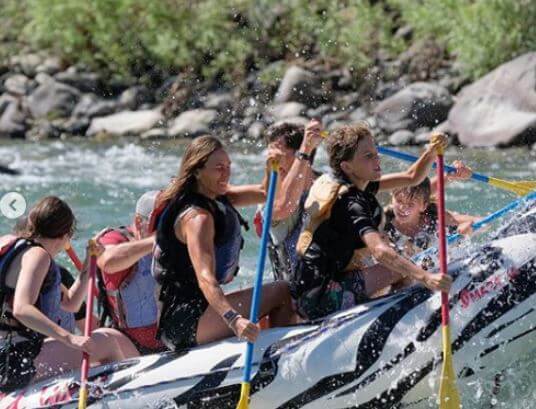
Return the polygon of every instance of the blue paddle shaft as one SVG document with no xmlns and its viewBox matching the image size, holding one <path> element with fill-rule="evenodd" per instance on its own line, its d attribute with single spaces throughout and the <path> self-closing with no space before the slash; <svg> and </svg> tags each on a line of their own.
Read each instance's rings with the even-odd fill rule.
<svg viewBox="0 0 536 409">
<path fill-rule="evenodd" d="M 418 160 L 418 157 L 413 155 L 397 151 L 387 148 L 378 146 L 377 149 L 379 153 L 398 159 L 408 162 L 412 163 Z M 489 178 L 490 177 L 473 172 L 471 178 L 471 179 L 487 183 L 489 182 Z M 452 173 L 456 172 L 456 168 L 451 166 L 445 165 L 444 168 L 448 173 Z M 435 168 L 437 164 L 433 163 L 433 168 Z"/>
<path fill-rule="evenodd" d="M 258 319 L 258 312 L 261 300 L 262 286 L 262 281 L 266 258 L 268 239 L 271 224 L 273 205 L 275 197 L 277 178 L 278 173 L 275 171 L 271 171 L 266 204 L 264 210 L 262 230 L 260 245 L 260 250 L 257 262 L 255 281 L 253 290 L 251 311 L 250 312 L 250 321 L 256 323 Z M 243 382 L 250 383 L 252 360 L 253 356 L 254 344 L 248 341 L 246 352 Z"/>
</svg>

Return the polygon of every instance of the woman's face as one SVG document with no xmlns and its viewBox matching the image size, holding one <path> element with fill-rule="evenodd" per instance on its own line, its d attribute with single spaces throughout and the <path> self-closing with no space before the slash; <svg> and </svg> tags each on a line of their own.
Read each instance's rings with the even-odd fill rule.
<svg viewBox="0 0 536 409">
<path fill-rule="evenodd" d="M 348 161 L 342 161 L 341 166 L 342 170 L 350 177 L 362 181 L 375 181 L 380 179 L 382 174 L 381 172 L 380 159 L 372 136 L 368 136 L 359 140 L 357 149 L 353 157 Z"/>
<path fill-rule="evenodd" d="M 420 222 L 422 213 L 426 210 L 427 205 L 421 196 L 411 197 L 403 193 L 399 193 L 392 196 L 392 206 L 396 222 L 397 221 L 406 224 L 417 224 Z"/>
<path fill-rule="evenodd" d="M 279 165 L 282 175 L 286 175 L 290 169 L 292 165 L 295 158 L 295 150 L 286 146 L 284 137 L 281 137 L 268 144 L 268 150 L 276 150 L 280 152 L 281 156 Z"/>
<path fill-rule="evenodd" d="M 200 192 L 209 196 L 214 197 L 224 195 L 227 191 L 230 178 L 230 172 L 231 162 L 227 152 L 223 149 L 219 149 L 212 153 L 203 168 L 200 169 L 197 173 L 197 180 Z"/>
</svg>

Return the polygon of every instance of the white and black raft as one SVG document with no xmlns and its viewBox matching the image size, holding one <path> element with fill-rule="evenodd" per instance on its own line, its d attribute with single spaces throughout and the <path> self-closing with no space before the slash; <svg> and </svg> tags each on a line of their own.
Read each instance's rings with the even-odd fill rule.
<svg viewBox="0 0 536 409">
<path fill-rule="evenodd" d="M 441 337 L 440 296 L 422 287 L 413 287 L 396 294 L 386 296 L 318 321 L 294 327 L 269 329 L 262 333 L 255 347 L 250 409 L 331 408 L 348 408 L 371 409 L 429 407 L 437 395 L 441 365 Z M 470 385 L 485 379 L 492 380 L 496 375 L 536 349 L 536 234 L 532 226 L 522 233 L 500 237 L 485 245 L 473 249 L 449 264 L 449 271 L 455 280 L 450 296 L 452 351 L 462 398 L 475 394 Z M 148 356 L 91 369 L 89 408 L 235 408 L 239 397 L 245 347 L 244 343 L 233 338 L 180 353 L 166 353 Z M 3 398 L 0 403 L 0 408 L 36 408 L 40 407 L 77 408 L 79 375 L 78 371 L 37 384 Z"/>
</svg>

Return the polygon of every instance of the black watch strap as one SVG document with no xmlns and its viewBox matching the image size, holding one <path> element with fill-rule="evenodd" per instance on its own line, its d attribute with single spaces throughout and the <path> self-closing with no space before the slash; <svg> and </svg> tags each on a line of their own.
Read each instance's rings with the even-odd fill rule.
<svg viewBox="0 0 536 409">
<path fill-rule="evenodd" d="M 311 165 L 313 161 L 312 155 L 300 151 L 296 151 L 295 156 L 297 158 L 300 160 L 304 160 L 309 162 Z"/>
</svg>

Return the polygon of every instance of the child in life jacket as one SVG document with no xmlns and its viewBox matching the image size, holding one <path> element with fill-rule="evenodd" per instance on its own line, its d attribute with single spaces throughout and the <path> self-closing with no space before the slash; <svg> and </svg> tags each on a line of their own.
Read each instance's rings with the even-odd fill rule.
<svg viewBox="0 0 536 409">
<path fill-rule="evenodd" d="M 109 318 L 113 327 L 118 329 L 130 338 L 141 354 L 152 353 L 164 350 L 164 345 L 156 338 L 157 330 L 157 305 L 155 295 L 155 281 L 151 273 L 152 257 L 155 236 L 148 231 L 158 191 L 150 191 L 142 195 L 137 202 L 133 221 L 131 226 L 106 229 L 98 238 L 98 242 L 104 246 L 105 250 L 98 259 L 99 304 L 102 310 L 101 321 L 102 325 Z"/>
<path fill-rule="evenodd" d="M 436 203 L 432 198 L 436 188 L 436 181 L 425 178 L 420 184 L 393 190 L 391 194 L 391 204 L 385 210 L 386 219 L 385 232 L 399 253 L 407 257 L 411 257 L 416 254 L 436 245 L 437 239 L 438 216 Z M 447 234 L 453 234 L 458 232 L 469 235 L 472 231 L 471 225 L 480 219 L 479 217 L 447 211 L 446 214 Z M 470 169 L 457 160 L 454 165 L 457 169 L 457 173 L 447 175 L 445 179 L 447 182 L 459 180 L 467 180 L 472 174 Z"/>
</svg>

